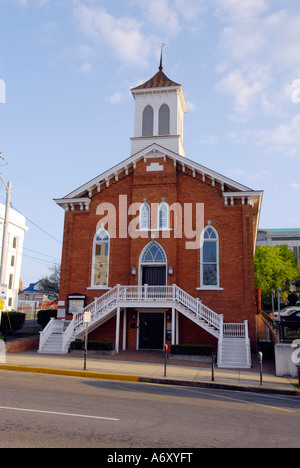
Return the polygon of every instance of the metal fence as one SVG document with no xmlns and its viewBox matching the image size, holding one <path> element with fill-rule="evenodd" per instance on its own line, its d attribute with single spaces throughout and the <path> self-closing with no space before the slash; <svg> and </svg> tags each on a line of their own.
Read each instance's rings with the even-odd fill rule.
<svg viewBox="0 0 300 468">
<path fill-rule="evenodd" d="M 291 343 L 295 340 L 300 339 L 300 322 L 298 321 L 283 321 L 278 323 L 279 337 L 280 342 L 283 343 Z"/>
</svg>

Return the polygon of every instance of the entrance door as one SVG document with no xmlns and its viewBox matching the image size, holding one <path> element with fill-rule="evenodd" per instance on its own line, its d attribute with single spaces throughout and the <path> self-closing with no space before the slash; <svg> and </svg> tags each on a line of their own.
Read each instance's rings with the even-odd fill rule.
<svg viewBox="0 0 300 468">
<path fill-rule="evenodd" d="M 166 267 L 164 266 L 143 266 L 142 269 L 142 284 L 153 285 L 166 285 Z"/>
<path fill-rule="evenodd" d="M 156 350 L 162 350 L 164 342 L 164 313 L 153 313 L 140 313 L 139 318 L 139 349 Z"/>
</svg>

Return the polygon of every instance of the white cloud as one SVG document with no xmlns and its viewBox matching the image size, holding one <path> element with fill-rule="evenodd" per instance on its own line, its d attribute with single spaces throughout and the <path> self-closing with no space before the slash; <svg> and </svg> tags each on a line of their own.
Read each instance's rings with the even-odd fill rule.
<svg viewBox="0 0 300 468">
<path fill-rule="evenodd" d="M 300 183 L 296 182 L 292 183 L 287 184 L 287 188 L 288 187 L 292 189 L 296 190 L 300 188 Z"/>
<path fill-rule="evenodd" d="M 297 114 L 290 119 L 269 130 L 265 130 L 256 132 L 256 144 L 265 148 L 269 151 L 278 152 L 291 157 L 300 156 L 300 114 Z"/>
<path fill-rule="evenodd" d="M 86 74 L 90 74 L 92 70 L 92 65 L 90 63 L 86 62 L 82 64 L 78 69 L 79 72 Z"/>
<path fill-rule="evenodd" d="M 108 101 L 112 104 L 117 104 L 121 102 L 125 99 L 126 96 L 122 93 L 120 92 L 116 92 L 108 98 Z"/>
<path fill-rule="evenodd" d="M 271 77 L 267 68 L 259 65 L 255 66 L 245 65 L 241 68 L 238 68 L 231 71 L 215 86 L 216 91 L 227 95 L 233 98 L 235 111 L 238 115 L 242 114 L 245 118 L 250 117 L 254 109 L 261 101 L 264 92 L 265 92 L 271 81 Z"/>
<path fill-rule="evenodd" d="M 202 135 L 200 140 L 201 144 L 205 145 L 210 146 L 216 145 L 218 142 L 218 136 L 216 135 Z"/>
<path fill-rule="evenodd" d="M 268 3 L 264 0 L 213 0 L 213 4 L 216 8 L 216 14 L 220 17 L 224 19 L 234 21 L 238 21 L 255 17 L 266 11 L 268 8 Z"/>
<path fill-rule="evenodd" d="M 112 50 L 115 55 L 124 63 L 129 65 L 131 64 L 145 66 L 148 64 L 148 59 L 151 49 L 150 45 L 153 40 L 152 37 L 147 37 L 141 32 L 142 24 L 138 21 L 129 17 L 124 17 L 118 18 L 110 14 L 102 7 L 96 8 L 88 7 L 84 5 L 75 7 L 74 12 L 75 17 L 81 30 L 85 36 L 92 40 L 98 45 L 107 47 Z"/>
<path fill-rule="evenodd" d="M 181 29 L 179 17 L 177 12 L 175 8 L 171 6 L 169 0 L 151 0 L 149 3 L 144 0 L 136 0 L 136 2 L 139 6 L 144 12 L 146 16 L 147 20 L 153 23 L 161 28 L 161 30 L 164 30 L 166 35 L 170 35 L 174 37 L 179 33 Z"/>
<path fill-rule="evenodd" d="M 268 153 L 277 153 L 283 156 L 294 157 L 300 157 L 300 114 L 294 115 L 296 116 L 283 118 L 281 123 L 268 129 L 260 130 L 250 129 L 250 128 L 240 131 L 232 131 L 226 135 L 227 139 L 238 144 L 247 144 L 251 143 L 256 146 L 261 147 Z"/>
</svg>

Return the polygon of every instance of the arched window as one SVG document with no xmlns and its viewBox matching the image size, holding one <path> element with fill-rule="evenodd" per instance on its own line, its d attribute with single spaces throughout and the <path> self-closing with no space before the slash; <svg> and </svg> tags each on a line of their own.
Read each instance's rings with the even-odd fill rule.
<svg viewBox="0 0 300 468">
<path fill-rule="evenodd" d="M 158 211 L 158 228 L 161 229 L 168 229 L 169 227 L 169 207 L 167 203 L 166 202 L 162 202 L 159 206 Z"/>
<path fill-rule="evenodd" d="M 170 110 L 168 104 L 164 104 L 160 107 L 159 112 L 159 135 L 169 135 L 170 133 Z"/>
<path fill-rule="evenodd" d="M 166 255 L 163 248 L 155 241 L 151 241 L 146 247 L 142 255 L 141 260 L 141 264 L 158 264 L 156 263 L 162 264 L 166 264 L 167 260 Z"/>
<path fill-rule="evenodd" d="M 153 134 L 153 129 L 154 115 L 153 108 L 149 105 L 147 105 L 144 110 L 143 112 L 142 125 L 142 136 L 152 136 Z"/>
<path fill-rule="evenodd" d="M 210 225 L 209 224 L 203 231 L 201 235 L 201 250 L 200 248 L 201 256 L 201 287 L 219 287 L 219 239 L 218 234 L 215 228 Z"/>
<path fill-rule="evenodd" d="M 139 220 L 140 230 L 148 230 L 150 227 L 150 208 L 148 204 L 149 203 L 144 202 L 141 206 L 139 216 L 140 216 Z"/>
<path fill-rule="evenodd" d="M 108 286 L 109 261 L 110 243 L 110 238 L 108 232 L 104 228 L 100 228 L 97 232 L 94 238 L 93 245 L 93 250 L 92 273 L 92 286 L 99 287 Z"/>
</svg>

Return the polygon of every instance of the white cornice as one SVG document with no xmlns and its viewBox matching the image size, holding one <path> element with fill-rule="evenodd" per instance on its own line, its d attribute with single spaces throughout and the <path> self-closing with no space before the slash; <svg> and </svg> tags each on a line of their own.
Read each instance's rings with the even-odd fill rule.
<svg viewBox="0 0 300 468">
<path fill-rule="evenodd" d="M 154 157 L 161 157 L 173 159 L 175 165 L 178 163 L 182 165 L 183 170 L 190 169 L 195 177 L 196 173 L 203 175 L 201 180 L 205 181 L 206 177 L 210 178 L 214 187 L 215 182 L 219 182 L 224 190 L 225 185 L 232 190 L 229 192 L 224 192 L 223 196 L 231 197 L 240 196 L 242 191 L 245 197 L 258 195 L 263 192 L 258 191 L 254 191 L 249 188 L 222 175 L 195 162 L 185 157 L 179 155 L 163 147 L 156 143 L 154 143 L 121 162 L 117 165 L 96 177 L 67 195 L 63 198 L 54 200 L 57 204 L 61 206 L 81 203 L 89 205 L 93 189 L 101 190 L 101 185 L 108 188 L 111 179 L 118 180 L 118 175 L 123 172 L 127 175 L 130 167 L 134 167 L 139 160 Z M 88 192 L 89 198 L 83 196 Z"/>
</svg>

